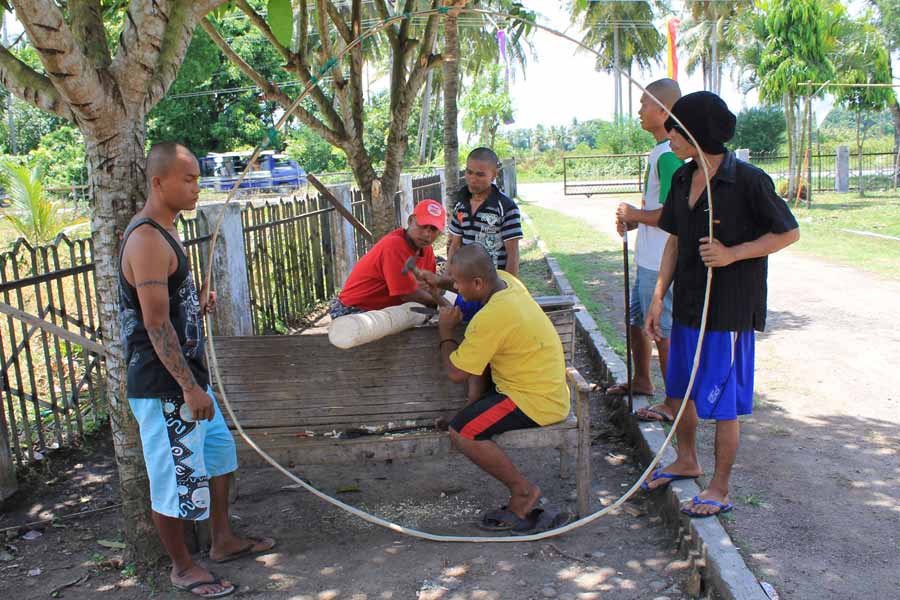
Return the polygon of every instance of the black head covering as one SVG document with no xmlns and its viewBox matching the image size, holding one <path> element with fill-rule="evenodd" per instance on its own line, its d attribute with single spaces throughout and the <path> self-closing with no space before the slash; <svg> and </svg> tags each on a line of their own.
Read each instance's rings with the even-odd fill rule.
<svg viewBox="0 0 900 600">
<path fill-rule="evenodd" d="M 707 91 L 701 91 L 682 96 L 670 110 L 684 125 L 697 141 L 703 151 L 709 154 L 721 154 L 726 152 L 725 142 L 729 141 L 734 135 L 736 122 L 736 117 L 728 108 L 726 103 L 717 95 Z M 669 116 L 665 125 L 667 130 L 675 129 L 690 141 L 684 130 Z"/>
</svg>

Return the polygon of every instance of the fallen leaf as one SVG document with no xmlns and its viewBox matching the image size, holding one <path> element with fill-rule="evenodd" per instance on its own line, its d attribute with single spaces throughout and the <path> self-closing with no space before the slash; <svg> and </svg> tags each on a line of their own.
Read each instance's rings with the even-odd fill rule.
<svg viewBox="0 0 900 600">
<path fill-rule="evenodd" d="M 29 577 L 33 577 L 40 576 L 42 572 L 40 568 L 36 568 L 29 570 L 28 573 L 27 573 Z"/>
<path fill-rule="evenodd" d="M 630 515 L 636 518 L 643 516 L 646 512 L 639 508 L 629 504 L 623 504 L 623 510 Z"/>
<path fill-rule="evenodd" d="M 359 487 L 354 485 L 347 486 L 337 489 L 336 492 L 338 494 L 353 493 L 358 493 L 361 491 Z"/>
<path fill-rule="evenodd" d="M 115 541 L 107 540 L 97 540 L 98 544 L 105 547 L 115 549 L 126 549 L 127 545 L 124 543 Z"/>
<path fill-rule="evenodd" d="M 35 530 L 30 530 L 21 536 L 24 540 L 33 541 L 38 539 L 43 536 L 42 532 Z"/>
</svg>

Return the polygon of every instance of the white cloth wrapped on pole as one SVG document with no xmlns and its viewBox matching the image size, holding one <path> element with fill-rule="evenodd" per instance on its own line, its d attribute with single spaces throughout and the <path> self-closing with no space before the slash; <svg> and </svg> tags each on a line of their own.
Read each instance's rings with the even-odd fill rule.
<svg viewBox="0 0 900 600">
<path fill-rule="evenodd" d="M 343 349 L 348 349 L 378 340 L 384 337 L 395 334 L 425 323 L 429 317 L 423 314 L 410 311 L 414 307 L 426 308 L 420 303 L 408 302 L 398 306 L 341 316 L 332 322 L 328 331 L 329 340 L 333 346 Z"/>
</svg>

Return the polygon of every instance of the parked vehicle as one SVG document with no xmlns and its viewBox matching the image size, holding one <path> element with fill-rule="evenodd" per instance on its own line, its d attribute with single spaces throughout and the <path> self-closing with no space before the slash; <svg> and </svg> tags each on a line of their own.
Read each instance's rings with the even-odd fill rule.
<svg viewBox="0 0 900 600">
<path fill-rule="evenodd" d="M 239 185 L 239 189 L 257 189 L 262 191 L 291 190 L 307 183 L 306 171 L 293 160 L 282 154 L 276 154 L 272 151 L 264 151 Z M 218 191 L 227 191 L 233 188 L 246 167 L 252 152 L 243 152 L 213 153 L 199 159 L 201 171 L 200 188 Z"/>
</svg>

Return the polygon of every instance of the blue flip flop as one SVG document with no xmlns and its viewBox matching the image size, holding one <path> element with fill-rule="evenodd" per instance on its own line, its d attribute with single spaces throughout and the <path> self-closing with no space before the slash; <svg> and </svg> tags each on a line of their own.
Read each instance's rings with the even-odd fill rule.
<svg viewBox="0 0 900 600">
<path fill-rule="evenodd" d="M 660 469 L 657 469 L 652 473 L 650 481 L 656 481 L 662 479 L 667 480 L 665 484 L 658 486 L 654 488 L 650 488 L 647 481 L 642 481 L 640 488 L 646 492 L 650 492 L 665 489 L 673 481 L 696 479 L 697 476 L 682 475 L 664 472 Z"/>
<path fill-rule="evenodd" d="M 698 513 L 687 507 L 682 508 L 681 512 L 693 518 L 706 518 L 715 516 L 730 512 L 734 508 L 731 503 L 724 504 L 713 500 L 708 500 L 700 499 L 699 496 L 694 496 L 692 499 L 692 505 L 706 505 L 718 507 L 719 511 L 712 513 Z"/>
</svg>

